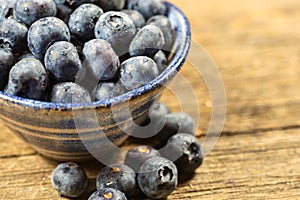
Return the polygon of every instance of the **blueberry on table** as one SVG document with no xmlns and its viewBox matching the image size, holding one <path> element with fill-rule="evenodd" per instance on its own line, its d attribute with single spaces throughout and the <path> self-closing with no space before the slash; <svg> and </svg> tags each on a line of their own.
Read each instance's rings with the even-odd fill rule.
<svg viewBox="0 0 300 200">
<path fill-rule="evenodd" d="M 123 9 L 125 5 L 125 0 L 91 0 L 91 2 L 101 7 L 105 11 L 110 11 L 117 10 L 115 11 Z"/>
<path fill-rule="evenodd" d="M 179 174 L 184 175 L 192 174 L 202 163 L 203 162 L 204 154 L 201 143 L 199 142 L 197 138 L 192 135 L 184 133 L 178 133 L 170 138 L 166 146 L 160 150 L 161 155 L 174 162 L 174 163 L 177 167 Z"/>
<path fill-rule="evenodd" d="M 112 164 L 101 169 L 100 173 L 98 174 L 96 182 L 97 190 L 100 190 L 104 188 L 113 188 L 122 191 L 127 197 L 135 195 L 137 191 L 136 174 L 131 168 L 126 165 L 122 164 Z"/>
<path fill-rule="evenodd" d="M 55 16 L 57 11 L 56 7 L 56 3 L 52 0 L 17 0 L 14 10 L 14 16 L 16 19 L 29 26 L 34 22 L 44 17 Z"/>
<path fill-rule="evenodd" d="M 79 81 L 82 79 L 84 71 L 77 51 L 75 46 L 72 43 L 64 41 L 60 41 L 56 42 L 47 49 L 44 60 L 45 67 L 49 73 L 51 77 L 51 78 L 55 80 L 55 82 L 60 82 Z"/>
<path fill-rule="evenodd" d="M 3 90 L 7 83 L 8 79 L 9 72 L 14 63 L 14 58 L 12 52 L 7 49 L 0 48 L 0 90 Z"/>
<path fill-rule="evenodd" d="M 141 126 L 136 127 L 133 131 L 132 136 L 139 138 L 150 138 L 152 145 L 155 145 L 160 144 L 160 141 L 155 139 L 155 135 L 160 133 L 160 131 L 163 127 L 166 120 L 166 116 L 170 111 L 166 104 L 160 103 L 154 103 L 149 110 L 149 113 L 145 120 L 142 122 Z"/>
<path fill-rule="evenodd" d="M 187 133 L 191 135 L 194 135 L 196 131 L 196 127 L 195 123 L 193 119 L 189 114 L 183 112 L 179 112 L 177 113 L 171 113 L 167 114 L 164 120 L 164 124 L 162 128 L 156 136 L 155 134 L 156 139 L 160 141 L 162 143 L 167 142 L 168 139 L 172 136 L 180 132 L 181 133 Z"/>
<path fill-rule="evenodd" d="M 110 188 L 103 188 L 103 189 L 95 191 L 88 199 L 89 200 L 127 200 L 125 194 L 120 191 L 116 189 Z"/>
<path fill-rule="evenodd" d="M 78 197 L 83 194 L 86 189 L 88 184 L 88 180 L 87 176 L 85 172 L 80 166 L 75 163 L 71 162 L 66 162 L 68 163 L 62 163 L 60 164 L 53 170 L 51 178 L 51 182 L 53 187 L 57 190 L 60 195 L 67 197 Z"/>
<path fill-rule="evenodd" d="M 7 19 L 0 23 L 0 47 L 7 48 L 11 49 L 13 53 L 20 53 L 27 49 L 26 38 L 27 38 L 28 28 L 24 25 L 13 19 Z"/>
<path fill-rule="evenodd" d="M 98 84 L 93 92 L 93 95 L 95 99 L 95 101 L 103 100 L 112 98 L 118 96 L 127 92 L 127 91 L 123 85 L 119 83 L 109 82 L 103 82 Z"/>
<path fill-rule="evenodd" d="M 91 102 L 91 98 L 89 93 L 86 89 L 79 85 L 75 83 L 71 82 L 61 82 L 63 83 L 59 83 L 54 86 L 50 94 L 50 100 L 51 102 L 62 103 L 74 103 L 72 104 L 80 103 L 84 103 Z"/>
<path fill-rule="evenodd" d="M 165 5 L 163 0 L 142 0 L 144 1 L 138 0 L 128 0 L 127 8 L 130 9 L 136 10 L 143 14 L 146 20 L 147 19 L 155 15 L 166 15 L 167 13 L 167 6 Z"/>
<path fill-rule="evenodd" d="M 159 72 L 157 66 L 154 61 L 150 58 L 145 56 L 138 56 L 136 57 L 130 58 L 125 61 L 121 64 L 120 80 L 127 90 L 132 90 L 146 84 L 156 78 L 159 74 Z"/>
<path fill-rule="evenodd" d="M 165 43 L 164 37 L 163 33 L 160 28 L 154 25 L 146 25 L 140 29 L 133 39 L 130 44 L 129 51 L 129 52 L 131 56 L 147 56 L 152 58 L 160 49 L 162 49 Z"/>
<path fill-rule="evenodd" d="M 26 58 L 16 63 L 11 69 L 9 73 L 9 78 L 8 83 L 4 91 L 9 94 L 18 96 L 31 99 L 41 100 L 44 98 L 44 94 L 47 84 L 47 74 L 45 69 L 41 62 L 33 58 Z"/>
<path fill-rule="evenodd" d="M 102 81 L 107 80 L 113 79 L 120 66 L 120 62 L 118 57 L 114 50 L 111 46 L 111 44 L 104 40 L 100 39 L 94 39 L 89 41 L 84 44 L 83 53 L 85 60 L 84 62 L 87 66 L 92 72 L 95 78 Z"/>
<path fill-rule="evenodd" d="M 157 16 L 153 16 L 147 20 L 147 24 L 149 24 L 154 25 L 158 27 L 162 30 L 164 36 L 165 42 L 165 46 L 164 44 L 163 50 L 169 52 L 173 49 L 172 48 L 174 42 L 174 38 L 173 33 L 174 35 L 174 29 L 173 31 L 171 23 L 169 19 L 169 18 L 163 15 L 155 15 Z"/>
<path fill-rule="evenodd" d="M 160 73 L 164 71 L 167 68 L 168 64 L 167 59 L 165 53 L 161 50 L 159 51 L 154 55 L 153 60 L 156 62 L 158 69 Z"/>
<path fill-rule="evenodd" d="M 136 172 L 138 172 L 142 164 L 147 160 L 153 157 L 160 156 L 160 155 L 159 151 L 149 146 L 143 145 L 142 146 L 138 146 L 131 149 L 127 152 L 124 163 L 130 167 Z"/>
<path fill-rule="evenodd" d="M 97 6 L 93 4 L 87 3 L 88 4 L 83 4 L 76 8 L 72 14 L 70 16 L 68 23 L 69 28 L 71 33 L 73 34 L 81 40 L 83 41 L 87 41 L 92 39 L 95 38 L 94 31 L 95 25 L 98 20 L 99 17 L 103 14 L 103 10 Z"/>
<path fill-rule="evenodd" d="M 178 174 L 176 166 L 169 160 L 165 158 L 161 157 L 152 157 L 144 162 L 139 171 L 137 175 L 137 179 L 139 187 L 143 193 L 147 196 L 152 199 L 160 199 L 165 198 L 174 191 L 177 185 Z"/>
<path fill-rule="evenodd" d="M 44 58 L 45 53 L 49 46 L 50 46 L 57 41 L 70 41 L 70 37 L 71 38 L 68 26 L 61 20 L 55 17 L 45 17 L 34 22 L 30 27 L 28 31 L 27 42 L 28 42 L 28 46 L 30 50 L 35 57 L 40 60 L 43 60 Z"/>
<path fill-rule="evenodd" d="M 109 11 L 101 15 L 96 24 L 95 27 L 94 33 L 96 38 L 101 39 L 108 41 L 119 56 L 126 54 L 128 51 L 129 45 L 136 32 L 136 28 L 133 21 L 131 19 L 128 15 L 122 12 L 113 11 Z"/>
<path fill-rule="evenodd" d="M 146 23 L 144 16 L 139 12 L 137 10 L 133 10 L 125 9 L 120 11 L 126 14 L 131 18 L 134 23 L 137 29 L 138 28 L 142 28 Z"/>
</svg>

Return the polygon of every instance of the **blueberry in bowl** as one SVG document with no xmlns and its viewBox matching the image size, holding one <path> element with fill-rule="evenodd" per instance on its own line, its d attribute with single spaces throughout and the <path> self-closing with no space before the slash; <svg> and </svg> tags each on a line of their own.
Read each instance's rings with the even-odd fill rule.
<svg viewBox="0 0 300 200">
<path fill-rule="evenodd" d="M 81 52 L 86 41 L 81 41 L 80 37 L 76 39 L 80 45 L 75 45 L 79 54 L 73 56 L 69 55 L 75 52 L 72 45 L 67 45 L 60 49 L 60 55 L 54 56 L 52 60 L 62 60 L 66 63 L 73 63 L 72 74 L 67 74 L 75 77 L 80 77 L 81 68 L 87 69 L 83 78 L 78 82 L 65 84 L 71 81 L 74 77 L 69 77 L 61 82 L 61 78 L 52 79 L 55 74 L 51 74 L 47 68 L 41 68 L 46 65 L 44 58 L 48 48 L 58 43 L 69 44 L 74 36 L 68 29 L 67 24 L 62 20 L 56 19 L 57 15 L 45 17 L 37 20 L 30 25 L 26 25 L 28 29 L 29 46 L 22 52 L 18 49 L 11 49 L 9 45 L 0 47 L 12 52 L 15 59 L 15 64 L 8 63 L 5 69 L 17 69 L 19 75 L 12 78 L 6 71 L 5 76 L 1 81 L 5 81 L 0 92 L 0 120 L 14 133 L 34 148 L 39 153 L 54 160 L 67 161 L 79 161 L 89 159 L 93 157 L 87 145 L 96 146 L 98 151 L 102 152 L 106 147 L 99 145 L 104 138 L 108 138 L 110 142 L 117 146 L 121 145 L 130 135 L 123 130 L 130 128 L 132 121 L 140 125 L 147 117 L 149 110 L 165 87 L 179 71 L 185 61 L 189 50 L 191 37 L 189 23 L 185 15 L 175 6 L 170 3 L 157 0 L 147 0 L 150 6 L 152 1 L 156 4 L 163 3 L 164 11 L 155 14 L 166 14 L 175 33 L 173 47 L 171 52 L 164 51 L 169 57 L 168 64 L 162 72 L 155 68 L 155 64 L 153 64 L 149 54 L 138 55 L 136 59 L 147 56 L 142 62 L 151 62 L 150 68 L 155 76 L 146 82 L 134 83 L 134 87 L 126 82 L 122 83 L 126 78 L 120 78 L 122 70 L 130 70 L 130 63 L 123 60 L 127 55 L 131 59 L 129 52 L 121 59 L 111 60 L 116 63 L 103 72 L 114 72 L 110 80 L 101 79 L 89 61 L 90 57 L 85 57 L 87 51 Z M 111 82 L 111 85 L 118 86 L 121 94 L 114 89 L 111 94 L 106 94 L 111 98 L 105 99 L 93 97 L 93 91 L 99 83 L 103 86 L 104 81 Z M 84 81 L 100 78 L 93 87 L 84 85 Z M 142 13 L 147 20 L 150 16 L 149 12 L 145 12 L 144 7 L 140 7 L 136 10 Z M 19 56 L 24 56 L 26 52 L 32 55 L 27 60 L 19 61 Z M 34 74 L 25 71 L 29 62 L 34 69 Z M 108 50 L 105 55 L 112 52 L 111 48 L 117 48 L 113 45 L 107 45 Z M 118 25 L 119 18 L 114 17 L 111 25 Z M 123 9 L 135 9 L 127 4 L 127 8 L 114 9 L 113 13 Z M 80 60 L 82 64 L 74 65 L 73 57 Z M 50 101 L 55 99 L 63 97 L 63 101 Z M 61 74 L 65 73 L 64 68 L 60 66 Z M 89 52 L 89 55 L 97 55 L 102 53 L 95 53 Z M 95 36 L 94 40 L 106 39 Z M 73 48 L 70 50 L 63 50 L 69 46 Z M 52 24 L 60 25 L 53 29 Z M 83 98 L 88 97 L 87 90 L 92 98 Z M 74 98 L 79 101 L 73 102 Z M 46 29 L 39 27 L 43 25 Z M 75 9 L 70 5 L 70 9 Z M 117 53 L 117 49 L 112 49 Z M 86 89 L 78 89 L 82 87 Z"/>
</svg>

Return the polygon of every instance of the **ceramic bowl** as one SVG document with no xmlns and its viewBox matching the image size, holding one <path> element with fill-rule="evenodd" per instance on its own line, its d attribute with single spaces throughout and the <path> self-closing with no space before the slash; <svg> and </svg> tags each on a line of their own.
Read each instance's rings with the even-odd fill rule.
<svg viewBox="0 0 300 200">
<path fill-rule="evenodd" d="M 176 7 L 170 3 L 166 3 L 169 9 L 168 17 L 176 31 L 176 37 L 174 47 L 174 54 L 168 67 L 155 79 L 146 85 L 114 98 L 90 103 L 80 104 L 62 104 L 26 99 L 0 92 L 0 118 L 5 125 L 14 133 L 34 148 L 38 152 L 43 155 L 52 159 L 62 161 L 77 161 L 91 158 L 91 155 L 85 144 L 97 145 L 103 138 L 107 138 L 116 145 L 120 145 L 129 137 L 123 130 L 129 125 L 128 121 L 132 120 L 138 123 L 142 122 L 145 118 L 149 109 L 154 102 L 165 87 L 179 71 L 185 60 L 189 50 L 191 37 L 189 23 L 185 15 Z M 129 111 L 131 116 L 127 117 Z M 102 147 L 98 146 L 100 152 Z M 112 107 L 114 107 L 114 111 L 112 113 Z"/>
</svg>

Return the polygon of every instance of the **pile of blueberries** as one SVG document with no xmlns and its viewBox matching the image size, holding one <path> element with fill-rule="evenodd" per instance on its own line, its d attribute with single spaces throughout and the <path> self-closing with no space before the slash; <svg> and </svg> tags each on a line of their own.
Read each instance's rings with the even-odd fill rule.
<svg viewBox="0 0 300 200">
<path fill-rule="evenodd" d="M 167 58 L 172 48 L 174 41 L 174 32 L 170 21 L 167 16 L 168 9 L 163 0 L 37 0 L 14 0 L 10 1 L 0 0 L 0 90 L 8 94 L 36 100 L 60 103 L 82 103 L 112 98 L 144 85 L 158 76 L 167 67 Z"/>
<path fill-rule="evenodd" d="M 153 127 L 147 127 L 149 132 L 156 132 L 155 128 L 159 123 L 163 123 L 162 128 L 153 136 L 147 141 L 159 141 L 161 144 L 150 145 L 139 145 L 134 147 L 127 152 L 123 163 L 118 163 L 112 164 L 101 169 L 96 180 L 96 190 L 90 195 L 89 200 L 115 200 L 138 199 L 165 199 L 174 191 L 178 183 L 191 178 L 198 167 L 202 164 L 204 157 L 204 152 L 201 144 L 198 139 L 194 136 L 196 127 L 194 122 L 191 116 L 184 112 L 172 113 L 164 103 L 155 103 L 151 108 L 149 112 L 149 117 L 152 121 Z M 60 164 L 52 171 L 51 181 L 53 186 L 62 196 L 71 197 L 77 197 L 83 194 L 86 190 L 88 183 L 88 179 L 86 173 L 77 163 L 70 162 Z M 150 123 L 146 120 L 144 125 Z"/>
</svg>

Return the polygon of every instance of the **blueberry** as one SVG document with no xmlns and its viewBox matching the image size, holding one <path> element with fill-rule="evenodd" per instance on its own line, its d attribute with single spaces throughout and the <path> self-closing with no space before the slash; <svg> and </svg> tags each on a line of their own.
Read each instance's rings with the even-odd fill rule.
<svg viewBox="0 0 300 200">
<path fill-rule="evenodd" d="M 28 31 L 28 29 L 25 25 L 20 23 L 13 19 L 5 19 L 0 25 L 0 46 L 2 47 L 11 49 L 14 53 L 19 53 L 23 52 L 26 48 L 26 39 Z"/>
<path fill-rule="evenodd" d="M 35 59 L 34 55 L 30 52 L 24 52 L 24 53 L 19 55 L 16 60 L 19 61 L 26 58 L 34 58 Z"/>
<path fill-rule="evenodd" d="M 6 84 L 7 84 L 9 72 L 14 63 L 14 58 L 12 52 L 6 49 L 4 49 L 0 48 L 0 90 L 3 90 Z"/>
<path fill-rule="evenodd" d="M 184 133 L 178 133 L 170 138 L 168 141 L 167 145 L 163 148 L 160 151 L 162 155 L 163 156 L 170 160 L 174 162 L 174 163 L 177 167 L 179 174 L 186 175 L 194 173 L 195 170 L 202 164 L 204 156 L 204 153 L 201 145 L 197 138 L 196 138 L 192 135 Z"/>
<path fill-rule="evenodd" d="M 156 139 L 160 141 L 162 143 L 166 142 L 169 138 L 177 133 L 181 132 L 186 133 L 193 135 L 194 135 L 196 131 L 196 127 L 195 123 L 193 119 L 189 114 L 183 112 L 179 112 L 177 113 L 170 113 L 166 115 L 165 119 L 163 119 L 165 123 L 164 124 L 162 128 L 159 132 L 159 133 L 155 135 Z"/>
<path fill-rule="evenodd" d="M 154 103 L 151 107 L 149 111 L 149 115 L 150 119 L 156 121 L 160 120 L 161 121 L 166 121 L 163 119 L 165 119 L 167 115 L 168 113 L 169 115 L 170 111 L 169 107 L 165 104 L 161 102 L 156 102 L 158 103 Z"/>
<path fill-rule="evenodd" d="M 68 28 L 66 24 L 61 20 L 55 17 L 46 17 L 41 19 L 40 19 L 33 23 L 29 29 L 27 38 L 28 46 L 33 55 L 40 60 L 43 60 L 47 48 L 57 41 L 70 41 L 70 33 Z"/>
<path fill-rule="evenodd" d="M 132 196 L 136 194 L 137 190 L 136 177 L 136 173 L 131 168 L 126 165 L 122 164 L 115 164 L 102 168 L 101 170 L 97 177 L 96 183 L 97 187 L 97 190 L 100 190 L 104 188 L 113 188 L 121 191 L 125 193 L 126 196 Z"/>
<path fill-rule="evenodd" d="M 56 5 L 60 5 L 65 3 L 66 0 L 54 0 L 56 4 Z"/>
<path fill-rule="evenodd" d="M 145 19 L 141 13 L 135 10 L 134 10 L 124 9 L 126 10 L 121 10 L 122 12 L 126 14 L 131 18 L 134 23 L 137 29 L 138 28 L 142 28 L 146 23 Z"/>
<path fill-rule="evenodd" d="M 167 63 L 167 59 L 165 53 L 161 50 L 160 50 L 154 55 L 153 59 L 156 63 L 159 71 L 160 73 L 164 71 L 167 67 L 168 61 Z"/>
<path fill-rule="evenodd" d="M 150 58 L 145 56 L 138 56 L 136 57 L 130 58 L 122 63 L 121 66 L 121 71 L 120 80 L 127 90 L 132 90 L 146 84 L 151 81 L 157 77 L 159 73 L 157 67 L 157 66 L 154 61 Z"/>
<path fill-rule="evenodd" d="M 88 180 L 87 176 L 85 172 L 80 166 L 75 163 L 71 162 L 66 162 L 68 163 L 62 163 L 57 166 L 53 171 L 52 173 L 51 180 L 52 185 L 58 192 L 60 194 L 66 197 L 78 197 L 83 194 L 86 189 L 88 184 Z"/>
<path fill-rule="evenodd" d="M 123 85 L 119 83 L 109 82 L 103 82 L 98 84 L 93 92 L 93 96 L 95 97 L 95 101 L 103 100 L 112 98 L 118 96 L 127 92 L 127 91 Z"/>
<path fill-rule="evenodd" d="M 119 10 L 123 9 L 125 5 L 125 0 L 92 0 L 93 3 L 101 7 L 104 11 L 108 11 Z"/>
<path fill-rule="evenodd" d="M 148 19 L 147 24 L 149 24 L 154 25 L 158 27 L 162 30 L 164 36 L 165 42 L 165 46 L 164 44 L 163 50 L 169 52 L 173 49 L 172 48 L 174 41 L 173 31 L 171 23 L 168 17 L 167 17 L 163 15 L 155 15 L 157 16 L 152 16 L 152 17 Z"/>
<path fill-rule="evenodd" d="M 82 60 L 85 59 L 83 58 L 83 54 L 82 51 L 84 46 L 84 42 L 83 42 L 76 37 L 75 35 L 71 35 L 71 39 L 70 42 L 75 46 L 77 51 L 81 61 Z"/>
<path fill-rule="evenodd" d="M 113 11 L 109 11 L 101 15 L 96 24 L 94 32 L 96 38 L 105 40 L 109 42 L 112 46 L 118 55 L 120 56 L 127 53 L 128 51 L 129 45 L 136 32 L 136 28 L 133 21 L 131 19 L 127 14 L 120 12 Z"/>
<path fill-rule="evenodd" d="M 9 94 L 31 99 L 42 100 L 44 97 L 44 92 L 46 88 L 47 84 L 47 76 L 46 71 L 43 65 L 37 60 L 33 58 L 26 58 L 16 63 L 11 69 L 9 75 L 9 79 L 7 87 L 5 88 L 5 92 Z"/>
<path fill-rule="evenodd" d="M 170 111 L 166 104 L 160 103 L 154 103 L 149 110 L 149 113 L 145 120 L 142 122 L 141 126 L 136 127 L 133 131 L 132 136 L 134 136 L 138 138 L 148 138 L 152 137 L 151 144 L 152 145 L 156 146 L 160 144 L 160 140 L 156 140 L 155 135 L 158 134 L 163 127 L 165 123 L 166 119 L 166 116 Z"/>
<path fill-rule="evenodd" d="M 143 56 L 154 57 L 154 56 L 164 45 L 165 44 L 163 32 L 157 26 L 153 25 L 147 25 L 140 29 L 133 39 L 131 43 L 130 42 L 129 52 L 131 56 Z"/>
<path fill-rule="evenodd" d="M 60 41 L 55 43 L 47 49 L 44 60 L 45 66 L 52 78 L 57 82 L 67 82 L 72 81 L 72 82 L 81 80 L 83 76 L 83 68 L 79 57 L 77 51 L 75 47 L 72 43 L 64 41 Z"/>
<path fill-rule="evenodd" d="M 165 198 L 174 191 L 177 185 L 178 174 L 176 166 L 169 160 L 165 158 L 161 157 L 152 157 L 144 162 L 139 171 L 137 175 L 137 179 L 139 187 L 143 193 L 147 196 L 152 199 L 158 199 Z"/>
<path fill-rule="evenodd" d="M 69 25 L 70 32 L 76 36 L 83 41 L 87 41 L 92 39 L 95 38 L 94 33 L 94 29 L 95 25 L 98 20 L 99 17 L 103 14 L 103 10 L 97 6 L 93 4 L 82 4 L 72 13 L 69 19 L 68 25 Z"/>
<path fill-rule="evenodd" d="M 12 15 L 13 9 L 15 6 L 16 0 L 9 0 L 11 1 L 4 0 L 0 0 L 0 23 L 7 18 L 5 17 L 8 17 Z"/>
<path fill-rule="evenodd" d="M 107 41 L 100 39 L 94 39 L 84 44 L 83 53 L 85 59 L 85 63 L 91 70 L 94 76 L 99 80 L 109 80 L 115 77 L 115 75 L 120 66 L 120 62 L 118 57 L 115 52 L 111 46 Z"/>
<path fill-rule="evenodd" d="M 50 100 L 51 102 L 62 103 L 75 103 L 73 104 L 80 103 L 84 103 L 91 102 L 91 98 L 89 93 L 86 89 L 79 85 L 75 83 L 71 82 L 63 82 L 55 85 L 52 90 L 50 96 Z"/>
<path fill-rule="evenodd" d="M 136 172 L 138 172 L 142 164 L 147 160 L 151 158 L 156 156 L 160 156 L 160 155 L 159 151 L 149 146 L 144 145 L 142 146 L 138 146 L 131 149 L 127 152 L 124 163 L 129 166 Z"/>
<path fill-rule="evenodd" d="M 56 17 L 64 21 L 64 23 L 68 24 L 71 13 L 72 15 L 73 10 L 67 6 L 63 4 L 57 4 L 57 12 Z"/>
<path fill-rule="evenodd" d="M 90 196 L 88 200 L 127 200 L 126 196 L 120 191 L 116 189 L 110 188 L 103 188 L 103 189 L 96 191 Z"/>
<path fill-rule="evenodd" d="M 128 0 L 128 3 L 127 8 L 130 9 L 136 10 L 143 14 L 146 20 L 147 19 L 155 15 L 166 15 L 167 13 L 167 6 L 165 5 L 163 0 L 142 0 L 144 1 L 138 0 Z"/>
<path fill-rule="evenodd" d="M 34 22 L 44 17 L 55 16 L 56 14 L 56 5 L 54 1 L 52 0 L 17 0 L 14 10 L 14 17 L 18 20 L 29 26 Z"/>
</svg>

